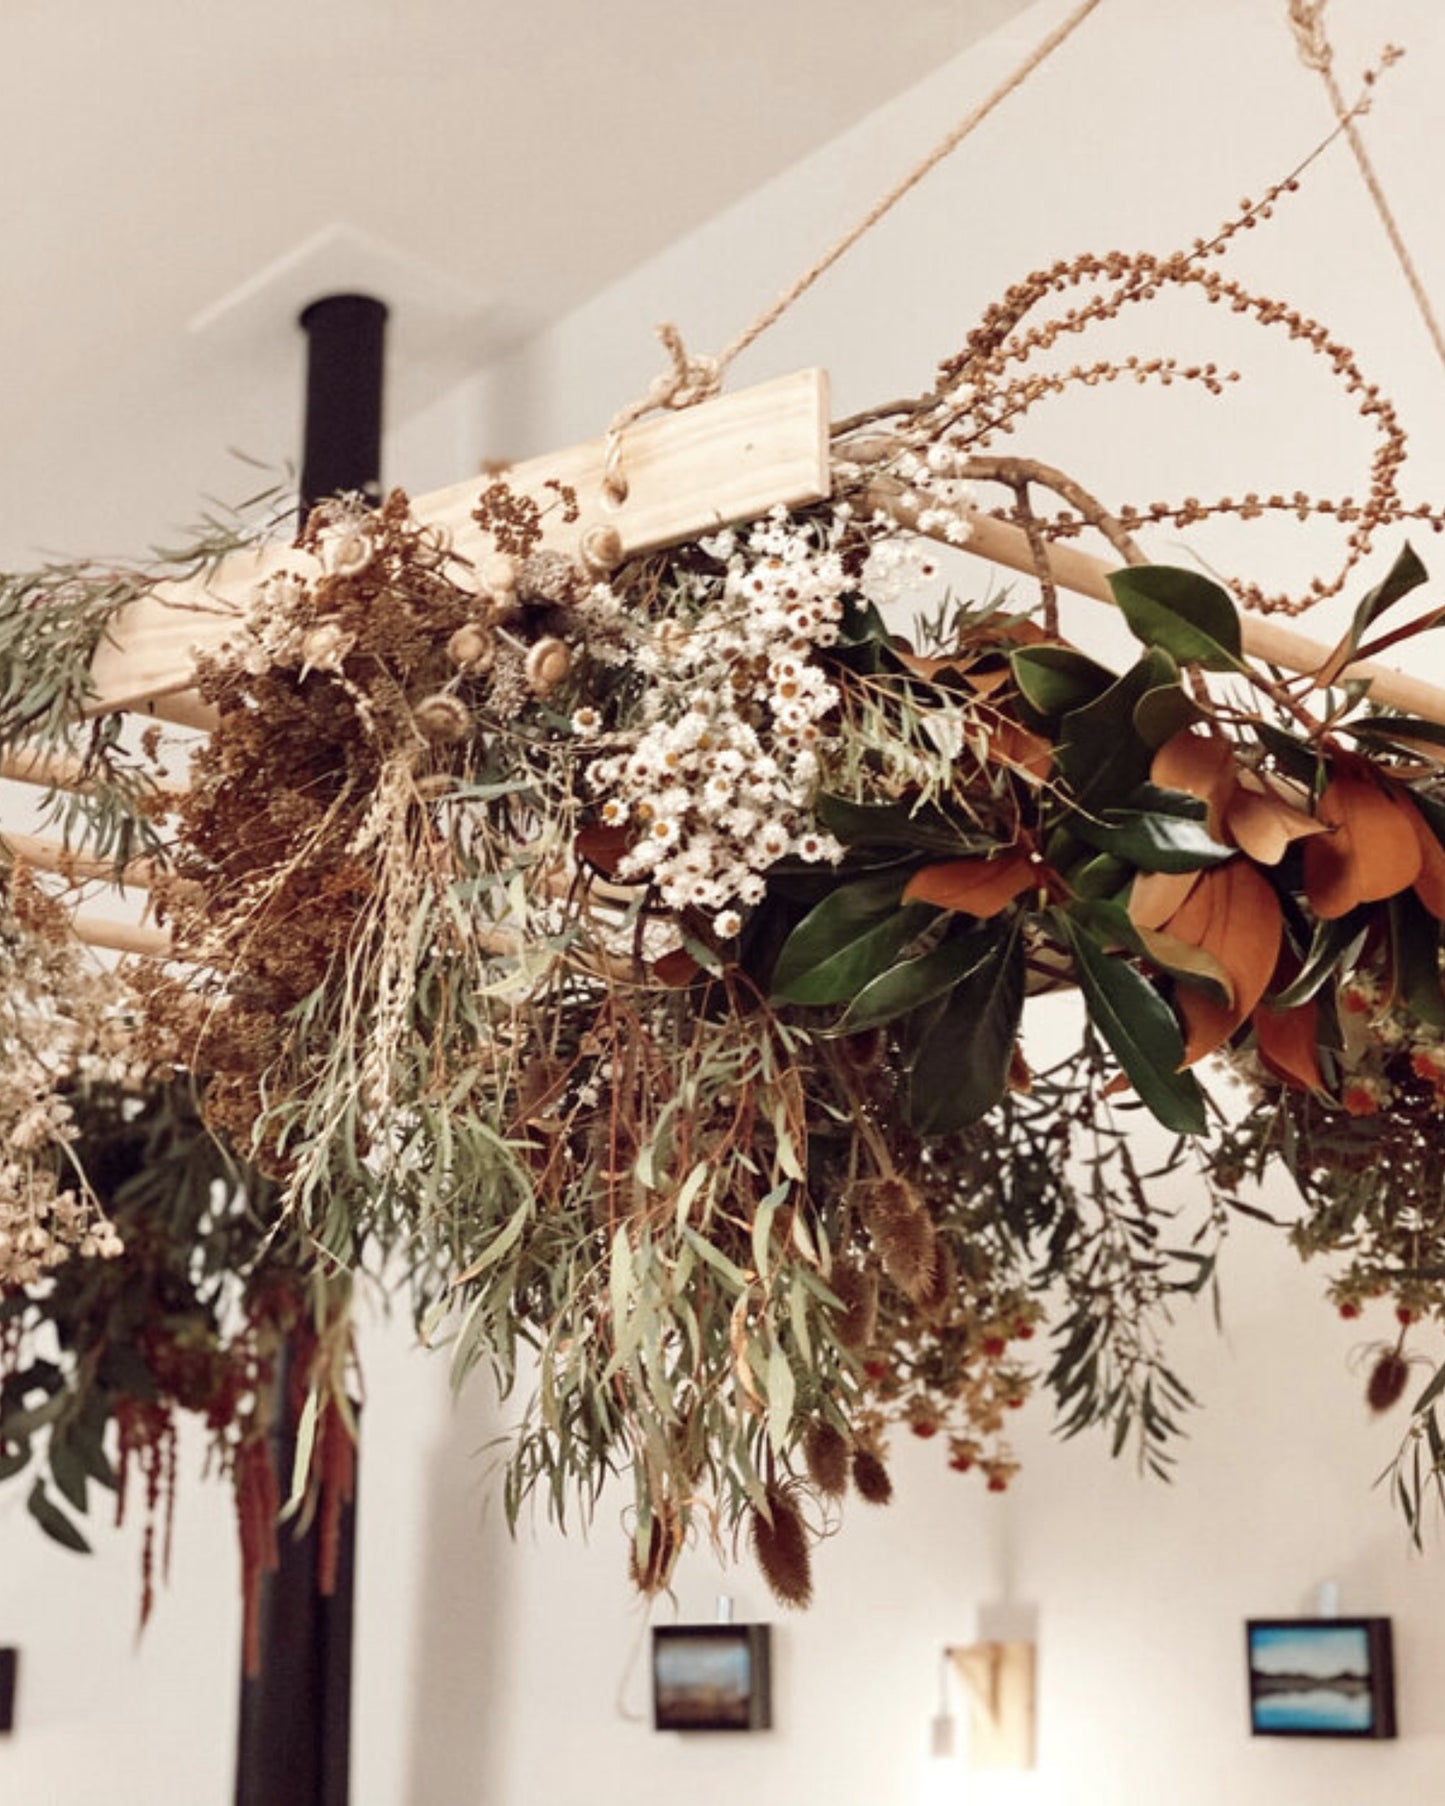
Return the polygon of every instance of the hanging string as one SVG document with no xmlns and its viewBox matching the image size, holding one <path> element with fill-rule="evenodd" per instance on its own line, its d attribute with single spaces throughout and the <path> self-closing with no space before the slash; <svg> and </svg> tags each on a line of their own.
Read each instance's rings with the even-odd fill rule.
<svg viewBox="0 0 1445 1806">
<path fill-rule="evenodd" d="M 689 356 L 676 325 L 667 321 L 655 329 L 671 360 L 671 368 L 653 379 L 645 395 L 619 410 L 608 428 L 603 485 L 604 496 L 616 506 L 626 499 L 627 486 L 622 467 L 621 441 L 624 430 L 645 414 L 661 408 L 684 408 L 717 395 L 728 367 L 787 312 L 798 299 L 901 200 L 957 148 L 1003 101 L 1013 94 L 1098 6 L 1101 0 L 1083 0 L 982 103 L 968 115 L 716 356 Z"/>
<path fill-rule="evenodd" d="M 1334 74 L 1333 51 L 1324 24 L 1325 0 L 1287 0 L 1287 9 L 1301 61 L 1321 76 L 1333 107 L 1418 308 L 1441 366 L 1445 369 L 1445 337 L 1428 294 L 1408 248 L 1356 122 L 1359 107 L 1350 108 Z M 1405 54 L 1398 46 L 1386 46 L 1381 60 L 1387 67 Z"/>
</svg>

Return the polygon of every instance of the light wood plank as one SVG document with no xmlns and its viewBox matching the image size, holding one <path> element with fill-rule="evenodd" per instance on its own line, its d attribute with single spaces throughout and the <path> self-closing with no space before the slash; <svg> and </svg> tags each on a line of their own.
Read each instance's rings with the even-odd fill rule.
<svg viewBox="0 0 1445 1806">
<path fill-rule="evenodd" d="M 78 914 L 73 918 L 72 927 L 77 939 L 89 946 L 142 957 L 163 959 L 172 957 L 172 947 L 169 933 L 149 925 L 120 923 Z"/>
<path fill-rule="evenodd" d="M 554 511 L 543 529 L 558 549 L 572 550 L 589 527 L 606 523 L 618 529 L 626 553 L 645 551 L 764 513 L 774 505 L 799 506 L 829 494 L 827 373 L 807 370 L 696 406 L 648 418 L 628 429 L 621 443 L 628 498 L 614 507 L 602 493 L 607 442 L 600 440 L 516 465 L 505 474 L 511 487 L 544 498 L 548 479 L 576 489 L 581 518 L 567 526 Z M 211 724 L 205 707 L 186 695 L 193 680 L 193 652 L 222 644 L 259 581 L 280 571 L 316 569 L 311 558 L 285 546 L 245 551 L 226 559 L 205 579 L 162 585 L 120 613 L 92 665 L 95 714 L 152 705 L 154 713 L 203 727 Z M 414 501 L 417 518 L 450 530 L 456 551 L 467 557 L 488 549 L 470 513 L 486 480 L 476 477 Z"/>
<path fill-rule="evenodd" d="M 1292 628 L 1241 609 L 1242 648 L 1250 658 L 1302 675 L 1312 675 L 1325 664 L 1333 649 Z M 1445 690 L 1393 667 L 1366 659 L 1347 666 L 1341 678 L 1368 680 L 1371 700 L 1418 718 L 1445 725 Z M 960 511 L 973 527 L 972 535 L 960 549 L 1023 574 L 1036 575 L 1032 551 L 1024 530 L 967 507 Z M 1107 577 L 1118 565 L 1093 556 L 1065 543 L 1049 548 L 1050 571 L 1057 585 L 1076 594 L 1113 605 Z M 888 478 L 872 483 L 866 491 L 867 505 L 883 508 L 903 525 L 918 528 L 918 509 L 903 500 L 902 487 Z M 942 535 L 930 535 L 949 545 Z"/>
</svg>

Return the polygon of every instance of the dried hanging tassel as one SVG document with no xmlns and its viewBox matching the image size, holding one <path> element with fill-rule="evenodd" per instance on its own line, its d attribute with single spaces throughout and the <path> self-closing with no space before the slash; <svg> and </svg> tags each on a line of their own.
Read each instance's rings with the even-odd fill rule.
<svg viewBox="0 0 1445 1806">
<path fill-rule="evenodd" d="M 889 1504 L 893 1495 L 893 1486 L 887 1471 L 880 1459 L 869 1450 L 859 1449 L 854 1452 L 852 1463 L 852 1476 L 855 1489 L 865 1501 L 878 1505 Z"/>
<path fill-rule="evenodd" d="M 767 1491 L 767 1511 L 753 1510 L 751 1532 L 754 1552 L 763 1575 L 779 1604 L 792 1607 L 806 1607 L 812 1598 L 811 1558 L 808 1537 L 800 1515 L 783 1492 L 774 1486 Z"/>
<path fill-rule="evenodd" d="M 840 1301 L 842 1308 L 833 1317 L 833 1334 L 839 1345 L 847 1350 L 858 1352 L 870 1347 L 874 1339 L 877 1325 L 878 1283 L 876 1276 L 854 1263 L 840 1261 L 834 1265 L 828 1281 L 830 1288 Z"/>
<path fill-rule="evenodd" d="M 842 1432 L 829 1421 L 818 1419 L 809 1425 L 803 1439 L 803 1453 L 810 1478 L 820 1493 L 828 1497 L 840 1497 L 846 1492 L 849 1470 L 849 1444 Z"/>
</svg>

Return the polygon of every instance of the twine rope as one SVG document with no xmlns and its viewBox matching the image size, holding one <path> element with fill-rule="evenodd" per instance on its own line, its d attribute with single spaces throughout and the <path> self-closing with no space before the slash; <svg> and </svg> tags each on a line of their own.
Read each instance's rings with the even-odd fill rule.
<svg viewBox="0 0 1445 1806">
<path fill-rule="evenodd" d="M 622 436 L 627 427 L 646 414 L 662 408 L 681 409 L 718 395 L 725 373 L 737 357 L 772 327 L 830 268 L 945 159 L 1061 45 L 1100 4 L 1100 0 L 1082 0 L 978 106 L 961 121 L 716 356 L 692 356 L 686 351 L 679 328 L 669 320 L 655 328 L 672 366 L 652 379 L 644 396 L 626 405 L 614 417 L 607 431 L 603 484 L 604 497 L 615 506 L 626 500 L 627 483 L 622 463 Z"/>
<path fill-rule="evenodd" d="M 1441 366 L 1445 369 L 1445 335 L 1356 122 L 1360 107 L 1350 108 L 1335 76 L 1333 50 L 1324 23 L 1326 0 L 1287 0 L 1287 11 L 1301 61 L 1321 76 L 1337 119 L 1344 132 L 1364 182 L 1412 294 Z M 1405 53 L 1392 44 L 1384 49 L 1382 61 L 1388 67 Z"/>
</svg>

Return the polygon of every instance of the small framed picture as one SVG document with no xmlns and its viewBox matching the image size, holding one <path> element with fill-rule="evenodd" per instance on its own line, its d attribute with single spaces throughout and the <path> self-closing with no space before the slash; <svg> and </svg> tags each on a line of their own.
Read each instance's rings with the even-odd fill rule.
<svg viewBox="0 0 1445 1806">
<path fill-rule="evenodd" d="M 652 1646 L 655 1729 L 659 1730 L 695 1731 L 708 1730 L 753 1731 L 771 1727 L 770 1626 L 765 1623 L 654 1627 Z"/>
<path fill-rule="evenodd" d="M 1248 1620 L 1247 1643 L 1251 1730 L 1254 1735 L 1388 1739 L 1396 1736 L 1391 1620 L 1387 1618 Z"/>
</svg>

